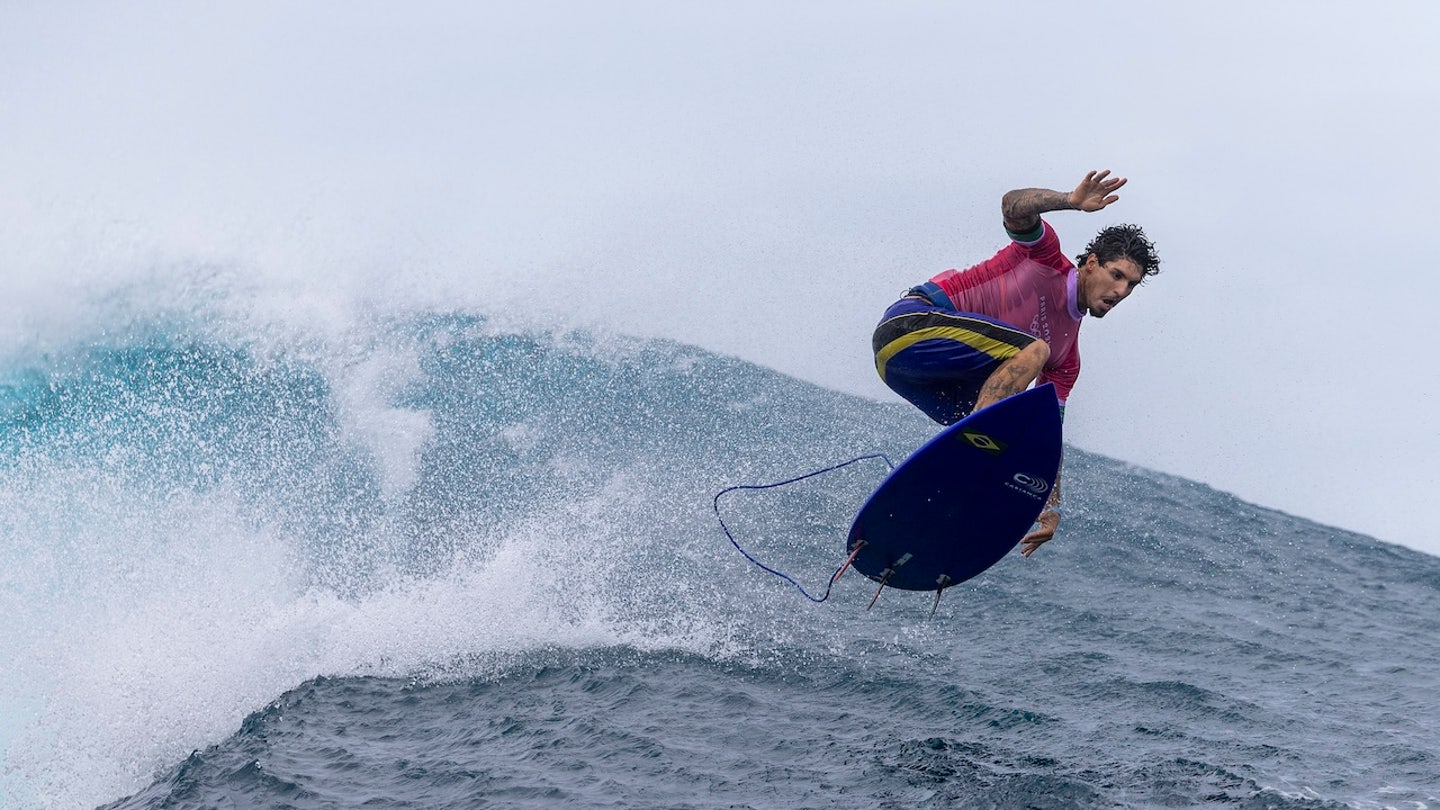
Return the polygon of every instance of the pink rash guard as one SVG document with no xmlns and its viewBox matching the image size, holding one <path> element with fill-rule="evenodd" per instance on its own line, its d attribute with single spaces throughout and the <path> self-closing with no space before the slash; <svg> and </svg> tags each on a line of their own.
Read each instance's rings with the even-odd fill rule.
<svg viewBox="0 0 1440 810">
<path fill-rule="evenodd" d="M 1062 253 L 1058 237 L 1050 225 L 1042 220 L 1040 236 L 1033 241 L 1014 241 L 990 259 L 964 270 L 947 270 L 930 279 L 949 297 L 957 312 L 968 312 L 995 318 L 1045 341 L 1050 350 L 1050 356 L 1036 384 L 1053 382 L 1062 408 L 1078 377 L 1080 366 L 1078 336 L 1083 315 L 1078 308 L 1076 295 L 1077 271 L 1072 261 Z"/>
</svg>

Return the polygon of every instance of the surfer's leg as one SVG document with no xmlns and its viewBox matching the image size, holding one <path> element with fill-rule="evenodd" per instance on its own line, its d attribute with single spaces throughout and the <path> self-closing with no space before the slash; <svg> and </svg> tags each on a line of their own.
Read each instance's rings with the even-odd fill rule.
<svg viewBox="0 0 1440 810">
<path fill-rule="evenodd" d="M 940 424 L 952 424 L 972 412 L 980 401 L 988 405 L 1001 398 L 982 399 L 982 389 L 993 380 L 997 392 L 1007 390 L 1004 381 L 1015 380 L 1017 394 L 1036 378 L 1048 357 L 1048 348 L 1035 337 L 996 320 L 972 313 L 955 313 L 912 298 L 905 298 L 890 307 L 876 330 L 873 339 L 877 371 L 888 386 Z M 1019 379 L 1033 366 L 1034 370 L 1026 381 Z"/>
<path fill-rule="evenodd" d="M 1024 391 L 1037 380 L 1050 354 L 1048 345 L 1042 340 L 1036 339 L 1012 357 L 1002 363 L 987 378 L 976 401 L 975 410 L 980 410 L 1005 398 Z"/>
<path fill-rule="evenodd" d="M 975 390 L 972 385 L 967 392 L 966 387 L 950 384 L 942 384 L 932 381 L 908 379 L 902 375 L 891 375 L 886 381 L 889 387 L 937 423 L 943 425 L 953 424 L 966 416 L 973 410 L 975 399 Z"/>
</svg>

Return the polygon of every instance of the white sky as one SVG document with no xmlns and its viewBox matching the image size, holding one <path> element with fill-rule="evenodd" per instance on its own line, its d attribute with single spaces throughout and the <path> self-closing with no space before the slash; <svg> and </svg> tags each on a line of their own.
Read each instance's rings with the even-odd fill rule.
<svg viewBox="0 0 1440 810">
<path fill-rule="evenodd" d="M 1119 203 L 1102 213 L 1051 216 L 1072 256 L 1104 224 L 1139 222 L 1157 243 L 1165 268 L 1107 319 L 1084 327 L 1084 373 L 1071 400 L 1066 439 L 1087 449 L 1205 482 L 1266 505 L 1440 554 L 1440 539 L 1421 518 L 1438 481 L 1432 460 L 1440 451 L 1440 378 L 1424 358 L 1440 276 L 1426 264 L 1440 249 L 1431 196 L 1439 186 L 1440 3 L 1152 2 L 471 3 L 467 2 L 0 3 L 0 340 L 27 340 L 76 316 L 63 303 L 73 289 L 119 284 L 158 263 L 234 265 L 275 297 L 401 296 L 684 340 L 868 398 L 894 399 L 875 377 L 868 348 L 873 323 L 898 291 L 949 267 L 973 264 L 1003 245 L 997 202 L 1007 188 L 1036 185 L 1068 190 L 1091 167 L 1130 177 Z"/>
</svg>

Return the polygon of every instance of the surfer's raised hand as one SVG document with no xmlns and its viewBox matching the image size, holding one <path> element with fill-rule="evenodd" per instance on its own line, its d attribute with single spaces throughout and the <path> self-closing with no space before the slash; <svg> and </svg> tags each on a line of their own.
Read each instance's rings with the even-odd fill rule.
<svg viewBox="0 0 1440 810">
<path fill-rule="evenodd" d="M 1110 169 L 1097 171 L 1093 170 L 1087 173 L 1085 177 L 1069 195 L 1068 200 L 1073 209 L 1088 212 L 1098 211 L 1118 200 L 1118 196 L 1113 193 L 1127 182 L 1127 178 L 1117 177 L 1109 177 Z"/>
<path fill-rule="evenodd" d="M 1021 552 L 1024 557 L 1029 558 L 1037 548 L 1052 539 L 1060 521 L 1060 514 L 1052 509 L 1047 507 L 1038 518 L 1039 528 L 1026 535 L 1021 541 Z"/>
</svg>

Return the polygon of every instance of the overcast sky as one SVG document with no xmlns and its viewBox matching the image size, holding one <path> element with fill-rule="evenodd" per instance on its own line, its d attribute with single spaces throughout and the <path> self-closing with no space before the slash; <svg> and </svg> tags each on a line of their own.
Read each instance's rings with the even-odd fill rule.
<svg viewBox="0 0 1440 810">
<path fill-rule="evenodd" d="M 1066 439 L 1076 446 L 1208 483 L 1259 503 L 1440 554 L 1425 505 L 1435 492 L 1440 376 L 1432 369 L 1429 321 L 1440 284 L 1433 192 L 1439 187 L 1440 4 L 1327 2 L 655 3 L 20 3 L 0 0 L 0 338 L 13 345 L 74 326 L 70 296 L 206 263 L 230 267 L 263 297 L 330 302 L 381 295 L 680 340 L 745 358 L 838 390 L 893 401 L 874 373 L 868 345 L 874 322 L 899 291 L 949 267 L 969 266 L 1003 246 L 998 199 L 1010 187 L 1071 188 L 1089 168 L 1109 168 L 1130 179 L 1117 204 L 1099 214 L 1057 213 L 1050 218 L 1072 256 L 1103 225 L 1141 223 L 1158 245 L 1164 269 L 1112 314 L 1082 330 L 1083 373 L 1070 402 Z"/>
</svg>

